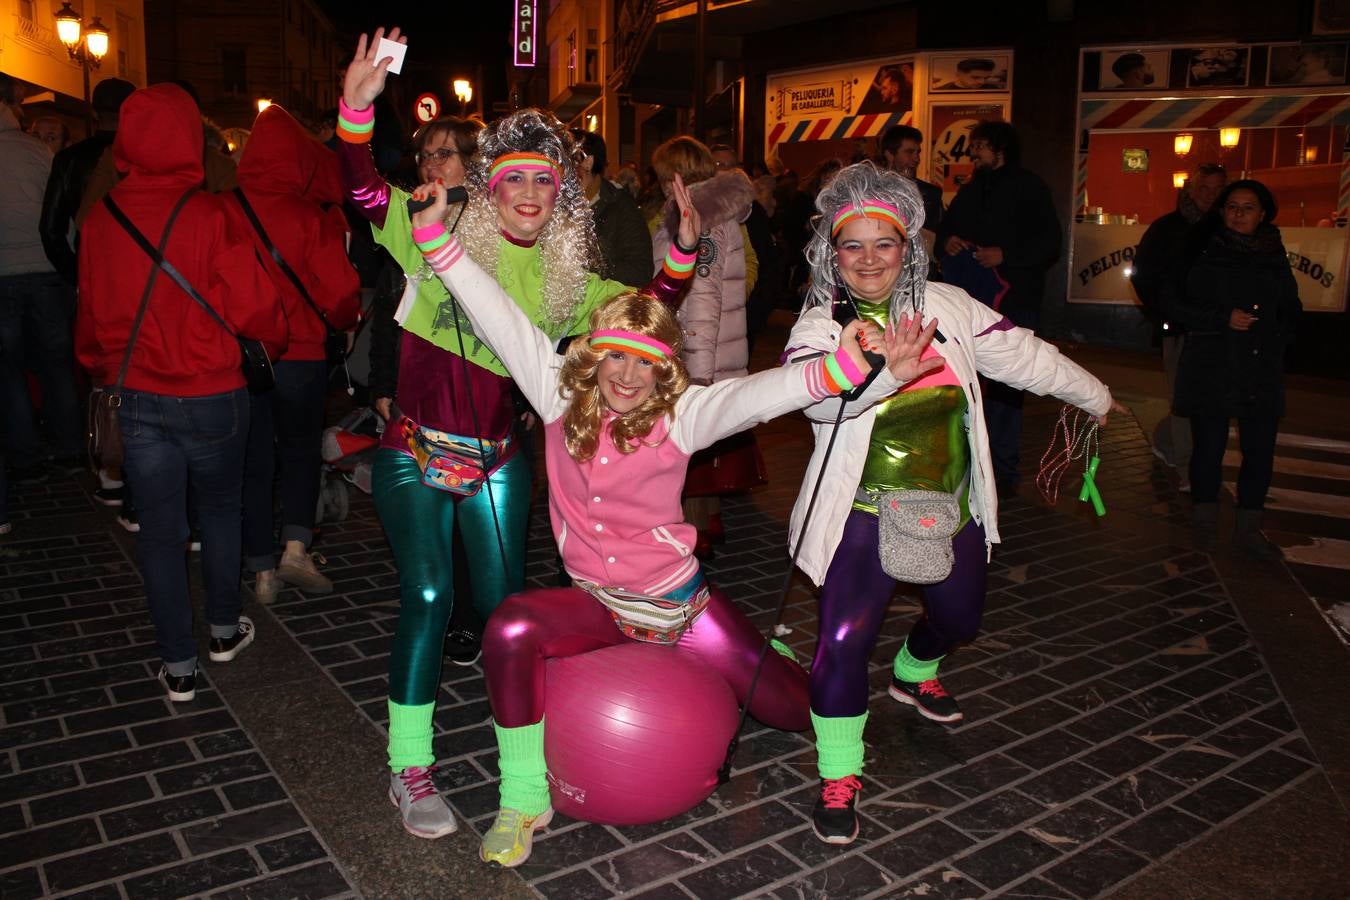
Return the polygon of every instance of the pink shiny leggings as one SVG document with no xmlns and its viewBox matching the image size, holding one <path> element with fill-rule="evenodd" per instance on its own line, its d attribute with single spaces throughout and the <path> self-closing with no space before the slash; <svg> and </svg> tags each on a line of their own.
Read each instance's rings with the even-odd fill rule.
<svg viewBox="0 0 1350 900">
<path fill-rule="evenodd" d="M 534 589 L 508 597 L 489 619 L 481 642 L 489 697 L 496 723 L 503 727 L 518 727 L 539 722 L 545 713 L 545 660 L 575 655 L 629 641 L 616 626 L 609 612 L 588 593 L 578 588 Z M 675 646 L 675 652 L 688 653 L 723 676 L 733 690 L 739 702 L 743 704 L 764 639 L 745 616 L 718 590 L 712 587 L 710 604 Z M 808 674 L 803 668 L 771 649 L 767 653 L 749 712 L 759 721 L 772 727 L 793 731 L 805 730 L 809 724 Z"/>
</svg>

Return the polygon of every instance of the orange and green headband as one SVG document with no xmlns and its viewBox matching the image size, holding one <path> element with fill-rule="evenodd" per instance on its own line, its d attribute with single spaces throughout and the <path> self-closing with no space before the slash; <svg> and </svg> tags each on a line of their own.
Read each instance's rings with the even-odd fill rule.
<svg viewBox="0 0 1350 900">
<path fill-rule="evenodd" d="M 630 331 L 617 329 L 596 330 L 591 334 L 589 343 L 592 348 L 607 350 L 619 350 L 653 362 L 659 362 L 671 357 L 672 349 L 664 343 L 651 337 Z"/>
<path fill-rule="evenodd" d="M 841 208 L 834 217 L 831 229 L 831 238 L 835 237 L 846 222 L 854 218 L 871 218 L 886 222 L 894 226 L 903 238 L 909 240 L 908 227 L 900 211 L 897 207 L 879 199 L 872 198 L 864 201 L 862 206 L 850 203 Z"/>
<path fill-rule="evenodd" d="M 488 189 L 490 193 L 502 178 L 510 171 L 545 172 L 552 174 L 554 181 L 555 194 L 559 192 L 562 178 L 561 168 L 552 160 L 537 153 L 506 153 L 496 159 L 491 166 L 488 183 Z"/>
</svg>

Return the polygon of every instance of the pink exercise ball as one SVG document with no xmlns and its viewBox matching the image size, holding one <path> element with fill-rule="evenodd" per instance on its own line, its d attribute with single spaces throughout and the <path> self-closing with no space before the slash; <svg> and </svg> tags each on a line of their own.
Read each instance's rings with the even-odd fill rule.
<svg viewBox="0 0 1350 900">
<path fill-rule="evenodd" d="M 545 750 L 553 807 L 577 820 L 616 825 L 639 824 L 660 821 L 682 813 L 706 799 L 717 786 L 717 774 L 738 721 L 738 706 L 732 689 L 718 673 L 670 647 L 639 643 L 627 643 L 575 656 L 548 660 L 546 677 Z"/>
</svg>

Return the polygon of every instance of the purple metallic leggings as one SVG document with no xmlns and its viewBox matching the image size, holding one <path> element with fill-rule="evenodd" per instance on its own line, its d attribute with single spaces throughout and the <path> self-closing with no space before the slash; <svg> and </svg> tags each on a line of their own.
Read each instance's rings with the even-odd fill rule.
<svg viewBox="0 0 1350 900">
<path fill-rule="evenodd" d="M 869 690 L 867 666 L 897 583 L 882 569 L 878 551 L 878 516 L 857 510 L 850 513 L 820 592 L 819 637 L 810 676 L 811 708 L 819 717 L 852 717 L 867 712 Z M 912 627 L 907 642 L 910 654 L 921 660 L 933 660 L 951 651 L 957 644 L 972 639 L 978 631 L 985 602 L 986 552 L 983 527 L 971 520 L 953 539 L 954 566 L 946 581 L 922 587 L 925 614 Z"/>
<path fill-rule="evenodd" d="M 580 588 L 533 589 L 508 597 L 489 619 L 482 641 L 487 688 L 494 717 L 499 727 L 517 727 L 540 722 L 545 712 L 545 660 L 576 655 L 629 641 L 616 626 L 608 610 Z M 675 652 L 688 653 L 723 676 L 743 704 L 764 639 L 745 616 L 718 590 L 712 587 L 710 604 L 675 646 Z M 782 730 L 801 731 L 809 726 L 809 703 L 806 670 L 769 649 L 749 712 L 762 723 Z"/>
</svg>

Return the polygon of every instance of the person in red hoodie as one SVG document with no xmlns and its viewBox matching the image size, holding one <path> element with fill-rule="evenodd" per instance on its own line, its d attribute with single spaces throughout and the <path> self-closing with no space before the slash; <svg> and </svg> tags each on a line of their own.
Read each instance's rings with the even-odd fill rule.
<svg viewBox="0 0 1350 900">
<path fill-rule="evenodd" d="M 241 613 L 239 578 L 242 477 L 249 408 L 237 339 L 162 272 L 155 279 L 129 359 L 119 412 L 127 473 L 135 486 L 141 527 L 137 550 L 162 667 L 157 675 L 173 702 L 194 698 L 197 659 L 184 549 L 188 542 L 187 493 L 190 486 L 196 501 L 202 538 L 210 660 L 228 663 L 253 640 L 253 623 Z M 190 96 L 177 85 L 160 84 L 136 91 L 121 108 L 121 126 L 113 145 L 115 165 L 126 176 L 108 195 L 131 222 L 196 289 L 235 334 L 263 341 L 273 358 L 287 343 L 287 323 L 276 291 L 259 264 L 251 240 L 226 210 L 227 200 L 203 192 L 203 136 L 199 111 Z M 90 212 L 80 236 L 76 356 L 98 384 L 115 385 L 153 263 L 102 202 Z M 166 227 L 175 208 L 179 209 L 165 240 Z"/>
<path fill-rule="evenodd" d="M 246 570 L 254 575 L 254 595 L 265 604 L 274 600 L 281 580 L 310 593 L 331 593 L 332 582 L 318 571 L 310 553 L 321 469 L 321 446 L 328 371 L 324 344 L 329 331 L 343 332 L 355 325 L 359 312 L 360 278 L 346 256 L 347 224 L 340 207 L 344 197 L 336 154 L 320 144 L 280 106 L 272 105 L 258 114 L 237 170 L 239 185 L 226 202 L 240 229 L 251 235 L 289 323 L 289 346 L 275 366 L 276 384 L 272 391 L 250 394 L 251 413 L 244 479 L 243 550 Z M 274 546 L 273 489 L 278 461 L 280 469 L 282 555 L 278 566 Z M 273 256 L 274 248 L 304 289 L 304 295 Z M 251 221 L 249 212 L 256 216 L 262 232 Z"/>
</svg>

